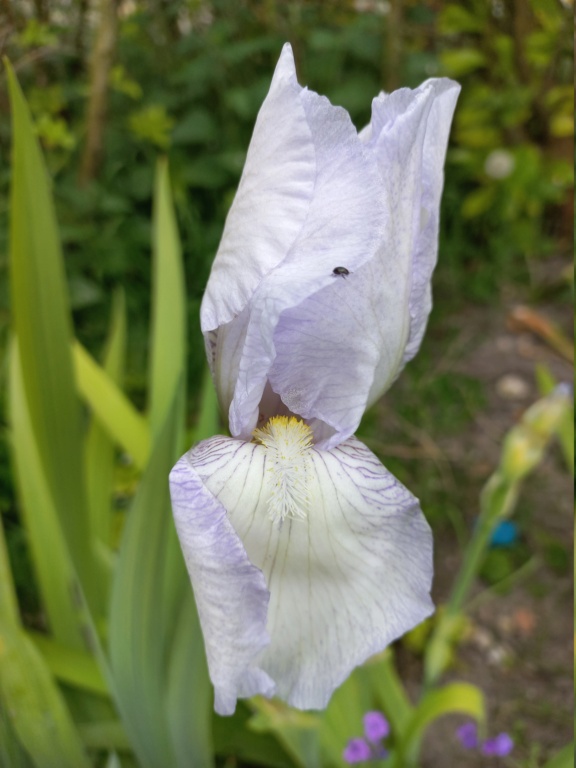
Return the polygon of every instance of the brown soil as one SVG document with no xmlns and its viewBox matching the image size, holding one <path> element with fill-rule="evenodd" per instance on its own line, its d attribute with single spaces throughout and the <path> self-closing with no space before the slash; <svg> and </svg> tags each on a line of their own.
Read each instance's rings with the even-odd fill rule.
<svg viewBox="0 0 576 768">
<path fill-rule="evenodd" d="M 460 680 L 475 684 L 483 691 L 487 704 L 490 736 L 507 730 L 517 743 L 510 758 L 490 758 L 462 749 L 454 734 L 464 717 L 448 717 L 436 721 L 427 734 L 423 745 L 422 768 L 477 768 L 494 765 L 536 768 L 573 738 L 573 595 L 570 568 L 549 560 L 550 543 L 567 556 L 573 544 L 574 489 L 558 447 L 553 447 L 543 463 L 527 481 L 514 516 L 521 521 L 521 538 L 529 563 L 503 594 L 478 579 L 472 598 L 469 629 L 457 650 L 455 662 L 442 681 Z M 498 463 L 503 436 L 539 395 L 534 374 L 536 363 L 545 363 L 558 381 L 572 381 L 572 365 L 531 332 L 512 330 L 509 325 L 510 305 L 495 315 L 494 308 L 469 309 L 463 314 L 432 325 L 432 335 L 425 342 L 438 356 L 437 370 L 468 375 L 483 383 L 485 404 L 459 434 L 432 436 L 413 430 L 403 448 L 392 445 L 389 455 L 436 463 L 451 495 L 455 497 L 469 531 L 477 514 L 479 490 Z M 436 571 L 434 594 L 437 605 L 445 602 L 462 558 L 462 543 L 451 524 L 438 525 L 434 523 Z M 419 696 L 422 664 L 401 644 L 397 653 L 400 672 L 415 700 Z M 401 427 L 394 419 L 395 405 L 404 395 L 401 378 L 382 406 L 378 419 L 388 430 Z M 567 312 L 552 305 L 536 309 L 543 317 L 556 321 L 568 333 L 572 321 Z M 455 330 L 454 340 L 445 349 L 446 330 Z M 380 452 L 386 464 L 386 451 Z"/>
</svg>

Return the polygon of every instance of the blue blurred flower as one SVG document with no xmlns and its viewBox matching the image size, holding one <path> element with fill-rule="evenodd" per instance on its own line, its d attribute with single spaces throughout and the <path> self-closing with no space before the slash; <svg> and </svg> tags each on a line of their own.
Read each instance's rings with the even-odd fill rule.
<svg viewBox="0 0 576 768">
<path fill-rule="evenodd" d="M 509 547 L 517 541 L 518 537 L 518 528 L 515 522 L 511 520 L 502 520 L 496 527 L 492 533 L 490 541 L 490 546 L 498 548 L 504 548 Z"/>
</svg>

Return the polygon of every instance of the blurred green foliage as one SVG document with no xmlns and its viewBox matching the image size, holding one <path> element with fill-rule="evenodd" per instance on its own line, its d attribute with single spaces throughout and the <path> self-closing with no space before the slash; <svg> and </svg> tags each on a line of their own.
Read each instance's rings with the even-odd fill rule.
<svg viewBox="0 0 576 768">
<path fill-rule="evenodd" d="M 444 200 L 442 246 L 436 292 L 445 301 L 490 300 L 512 282 L 529 283 L 532 263 L 569 246 L 571 215 L 567 213 L 572 182 L 571 139 L 573 128 L 571 11 L 558 0 L 508 1 L 465 0 L 461 3 L 420 2 L 416 0 L 299 0 L 286 3 L 183 0 L 159 4 L 139 0 L 118 6 L 109 70 L 106 117 L 102 125 L 103 151 L 93 178 L 82 186 L 78 181 L 86 140 L 91 57 L 100 55 L 96 46 L 99 18 L 84 1 L 43 0 L 33 5 L 14 4 L 1 10 L 5 51 L 14 63 L 32 108 L 54 183 L 79 337 L 94 351 L 104 339 L 110 296 L 116 286 L 130 284 L 128 307 L 131 330 L 127 384 L 137 394 L 143 390 L 149 291 L 149 237 L 153 159 L 157 152 L 169 152 L 184 250 L 192 338 L 198 332 L 198 306 L 228 209 L 238 181 L 255 117 L 265 94 L 282 43 L 289 39 L 295 49 L 300 80 L 348 109 L 358 127 L 368 122 L 371 98 L 381 89 L 416 85 L 429 76 L 448 75 L 464 85 L 455 121 Z M 6 269 L 6 227 L 0 227 L 0 286 Z M 0 212 L 5 212 L 8 172 L 5 162 L 0 171 Z M 8 127 L 0 125 L 0 155 L 8 157 Z M 189 364 L 192 381 L 199 382 L 201 361 L 191 354 Z M 1 291 L 0 308 L 4 317 L 8 297 Z M 0 100 L 6 106 L 5 86 L 1 83 Z"/>
<path fill-rule="evenodd" d="M 4 49 L 15 66 L 27 97 L 52 179 L 76 334 L 90 350 L 100 350 L 119 305 L 117 288 L 126 287 L 128 357 L 122 385 L 138 408 L 144 410 L 151 390 L 147 373 L 150 305 L 154 287 L 150 270 L 155 159 L 168 153 L 182 244 L 187 295 L 186 318 L 177 320 L 193 340 L 188 353 L 189 411 L 197 414 L 204 355 L 200 353 L 199 304 L 228 209 L 238 182 L 255 117 L 264 97 L 282 44 L 289 39 L 296 53 L 300 81 L 347 108 L 358 128 L 369 121 L 371 99 L 379 90 L 416 85 L 429 76 L 451 75 L 464 85 L 448 157 L 436 296 L 441 307 L 491 300 L 514 289 L 541 290 L 534 278 L 535 265 L 552 254 L 564 255 L 571 246 L 572 133 L 573 127 L 571 12 L 560 0 L 431 2 L 412 0 L 304 0 L 285 2 L 175 0 L 169 3 L 100 1 L 97 7 L 116 9 L 113 24 L 104 30 L 104 15 L 84 0 L 37 0 L 32 4 L 4 4 L 0 10 Z M 365 709 L 377 705 L 397 715 L 398 748 L 407 758 L 427 723 L 444 712 L 460 709 L 482 718 L 482 703 L 473 689 L 437 689 L 414 710 L 405 701 L 389 655 L 377 661 L 378 675 L 358 670 L 335 696 L 326 716 L 308 718 L 260 700 L 241 705 L 233 720 L 215 717 L 210 730 L 206 707 L 197 726 L 212 733 L 216 755 L 267 765 L 310 767 L 307 749 L 318 751 L 318 737 L 333 764 L 339 765 L 344 721 L 352 736 Z M 484 402 L 479 382 L 461 374 L 426 374 L 429 362 L 422 354 L 406 374 L 408 395 L 396 416 L 432 437 L 463 428 Z M 134 496 L 142 467 L 116 460 L 130 433 L 147 458 L 148 448 L 139 437 L 138 412 L 122 400 L 112 416 L 115 448 L 108 445 L 103 548 L 108 564 L 115 561 L 128 503 Z M 110 701 L 73 688 L 74 660 L 63 672 L 58 646 L 39 647 L 53 674 L 65 682 L 66 703 L 82 725 L 82 739 L 99 765 L 110 748 L 109 765 L 116 765 L 112 749 L 123 751 L 122 765 L 131 765 L 125 731 L 113 717 Z M 0 461 L 0 505 L 5 517 L 14 579 L 27 625 L 45 626 L 23 533 L 14 511 L 7 461 Z M 132 600 L 122 598 L 122 582 L 117 589 L 116 628 L 111 632 L 121 684 L 117 694 L 131 738 L 143 699 L 153 713 L 164 712 L 157 696 L 143 694 L 149 681 L 121 677 L 134 653 L 121 644 L 138 635 L 139 621 L 154 628 L 157 616 L 143 612 L 128 634 L 119 626 Z M 4 360 L 9 314 L 6 273 L 10 135 L 7 121 L 0 123 L 0 355 Z M 94 413 L 94 425 L 111 429 L 110 386 L 76 346 L 73 353 L 79 392 Z M 186 744 L 190 723 L 176 693 L 187 686 L 187 643 L 199 631 L 181 621 L 167 657 L 173 660 L 171 707 L 184 714 L 174 744 Z M 97 89 L 92 70 L 106 71 L 106 109 L 98 126 L 102 148 L 87 179 L 82 171 L 94 119 L 87 108 Z M 440 489 L 439 472 L 423 468 L 421 486 L 430 490 L 432 520 L 448 515 L 463 527 L 456 500 Z M 528 556 L 520 546 L 510 554 L 490 553 L 483 563 L 483 574 L 490 583 L 508 575 Z M 134 530 L 123 538 L 150 542 L 143 494 L 131 505 Z M 199 412 L 194 436 L 214 433 L 217 416 L 214 402 Z M 564 572 L 566 550 L 552 539 L 545 550 L 551 567 Z M 140 572 L 125 544 L 122 577 L 128 587 Z M 15 737 L 0 710 L 0 761 Z M 103 435 L 90 437 L 100 482 L 104 463 L 95 459 Z M 164 466 L 145 481 L 163 489 Z M 181 403 L 174 403 L 174 432 L 182 428 Z M 0 83 L 2 112 L 9 111 L 4 80 Z M 386 462 L 402 478 L 404 461 Z M 0 436 L 0 460 L 8 455 L 3 432 Z M 179 434 L 166 437 L 166 443 L 183 443 Z M 166 342 L 157 341 L 156 356 L 167 350 Z M 163 463 L 172 462 L 172 446 L 167 446 Z M 157 330 L 158 339 L 170 337 L 169 329 Z M 140 738 L 154 740 L 144 724 Z M 173 310 L 167 290 L 162 302 Z M 370 413 L 363 426 L 371 434 Z M 152 562 L 148 581 L 156 583 Z"/>
</svg>

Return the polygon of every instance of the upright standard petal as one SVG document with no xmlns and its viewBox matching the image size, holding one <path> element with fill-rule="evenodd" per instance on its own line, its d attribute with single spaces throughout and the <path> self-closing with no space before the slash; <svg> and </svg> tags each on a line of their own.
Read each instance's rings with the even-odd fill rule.
<svg viewBox="0 0 576 768">
<path fill-rule="evenodd" d="M 411 233 L 407 228 L 403 235 L 410 244 L 410 268 L 408 302 L 409 333 L 399 366 L 391 373 L 384 357 L 377 368 L 367 404 L 371 405 L 383 394 L 407 362 L 414 357 L 420 346 L 432 305 L 431 292 L 431 278 L 437 260 L 440 204 L 444 178 L 443 170 L 452 118 L 460 91 L 459 83 L 446 78 L 428 80 L 415 90 L 401 89 L 391 94 L 380 94 L 373 102 L 370 130 L 365 137 L 366 144 L 372 151 L 380 169 L 384 183 L 390 195 L 396 195 L 398 189 L 403 188 L 402 196 L 398 196 L 394 212 L 395 218 L 411 223 Z M 420 130 L 415 130 L 415 120 L 420 124 Z"/>
<path fill-rule="evenodd" d="M 276 357 L 269 375 L 271 385 L 291 410 L 307 418 L 315 427 L 316 442 L 328 449 L 354 433 L 364 412 L 394 381 L 407 359 L 414 354 L 420 342 L 429 310 L 430 278 L 436 260 L 439 206 L 442 183 L 442 167 L 451 117 L 459 87 L 449 80 L 432 80 L 414 91 L 404 89 L 385 98 L 386 111 L 375 99 L 375 115 L 370 135 L 362 140 L 375 166 L 379 168 L 382 187 L 382 203 L 386 211 L 386 227 L 376 255 L 351 274 L 286 310 L 281 316 L 274 335 Z"/>
<path fill-rule="evenodd" d="M 266 252 L 276 254 L 268 271 L 260 269 L 265 262 L 245 255 L 248 264 L 255 264 L 261 279 L 249 278 L 252 294 L 232 320 L 207 334 L 213 372 L 222 407 L 228 411 L 231 434 L 249 440 L 252 430 L 269 415 L 263 401 L 271 392 L 280 404 L 277 411 L 298 414 L 312 425 L 318 446 L 329 449 L 354 434 L 365 409 L 387 389 L 420 345 L 430 307 L 430 280 L 436 257 L 442 170 L 449 127 L 459 87 L 450 80 L 430 80 L 414 91 L 407 88 L 374 100 L 372 124 L 359 137 L 346 112 L 304 88 L 294 96 L 307 127 L 315 159 L 314 187 L 307 201 L 306 216 L 283 256 L 268 246 Z M 235 291 L 236 280 L 246 294 L 245 265 L 227 283 L 233 262 L 230 249 L 234 246 L 236 262 L 258 232 L 257 221 L 247 239 L 236 229 L 234 242 L 225 234 L 208 286 L 203 315 L 207 317 L 213 290 Z M 257 189 L 261 166 L 250 167 L 250 189 Z M 246 195 L 242 183 L 237 196 L 238 206 Z M 289 49 L 285 48 L 283 58 L 287 72 Z M 289 84 L 294 84 L 292 63 Z"/>
<path fill-rule="evenodd" d="M 429 595 L 432 572 L 431 533 L 415 498 L 378 462 L 375 456 L 354 437 L 330 452 L 308 447 L 297 469 L 305 491 L 290 496 L 301 511 L 278 515 L 278 483 L 270 446 L 217 437 L 198 445 L 177 464 L 175 511 L 178 528 L 189 532 L 180 536 L 199 608 L 211 674 L 219 702 L 225 698 L 228 712 L 234 690 L 240 697 L 257 682 L 263 691 L 272 680 L 277 694 L 298 708 L 322 708 L 353 668 L 428 616 L 433 610 Z M 255 611 L 247 609 L 246 559 L 263 574 L 270 596 L 266 621 L 269 644 L 262 648 L 261 603 Z M 202 562 L 217 562 L 223 550 L 245 553 L 228 559 L 229 567 L 205 571 Z M 229 532 L 220 538 L 223 508 L 237 536 L 235 548 L 229 540 Z M 197 518 L 206 519 L 206 532 L 193 539 L 191 533 Z M 218 521 L 213 528 L 207 521 L 214 514 Z M 231 652 L 239 643 L 242 652 Z M 226 606 L 218 606 L 217 594 Z"/>
<path fill-rule="evenodd" d="M 305 221 L 313 191 L 316 173 L 315 151 L 307 120 L 300 98 L 301 88 L 297 82 L 291 47 L 287 44 L 283 49 L 269 92 L 259 112 L 239 187 L 226 221 L 225 228 L 202 304 L 201 313 L 202 331 L 207 332 L 229 322 L 245 308 L 263 277 L 283 261 Z"/>
<path fill-rule="evenodd" d="M 314 401 L 324 382 L 321 378 L 310 388 L 310 396 L 306 398 L 306 390 L 297 381 L 298 373 L 278 388 L 269 375 L 273 363 L 279 356 L 275 334 L 284 313 L 300 305 L 318 292 L 336 287 L 334 268 L 344 265 L 349 272 L 355 272 L 375 257 L 382 243 L 387 226 L 387 211 L 382 199 L 382 188 L 377 167 L 359 140 L 348 114 L 316 94 L 303 89 L 300 99 L 310 131 L 316 159 L 316 173 L 314 189 L 305 223 L 283 261 L 262 279 L 248 306 L 249 316 L 242 315 L 232 322 L 225 333 L 239 335 L 230 326 L 246 323 L 242 352 L 238 356 L 237 378 L 229 412 L 229 424 L 232 435 L 248 439 L 258 422 L 260 402 L 268 381 L 289 410 L 305 417 L 313 417 Z M 227 389 L 233 372 L 229 367 L 229 379 L 219 378 L 216 370 L 217 388 L 222 392 Z M 378 350 L 371 348 L 372 370 L 378 357 Z M 315 336 L 306 335 L 304 341 L 309 344 Z M 357 378 L 363 380 L 361 370 Z"/>
</svg>

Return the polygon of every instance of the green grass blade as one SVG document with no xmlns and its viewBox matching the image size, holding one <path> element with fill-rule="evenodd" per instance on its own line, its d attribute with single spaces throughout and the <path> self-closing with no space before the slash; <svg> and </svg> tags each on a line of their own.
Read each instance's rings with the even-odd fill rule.
<svg viewBox="0 0 576 768">
<path fill-rule="evenodd" d="M 10 260 L 11 294 L 14 328 L 19 340 L 23 379 L 31 423 L 45 475 L 70 551 L 90 603 L 94 605 L 98 592 L 98 573 L 90 543 L 83 474 L 80 410 L 76 394 L 70 348 L 72 330 L 61 249 L 48 179 L 28 108 L 11 67 L 7 64 L 12 117 L 13 143 L 10 230 Z"/>
<path fill-rule="evenodd" d="M 293 760 L 295 766 L 302 768 L 320 768 L 321 763 L 319 731 L 320 727 L 320 718 L 315 714 L 297 711 L 277 700 L 268 700 L 260 696 L 256 696 L 250 700 L 250 705 L 256 713 L 249 722 L 249 728 L 258 733 L 272 733 Z"/>
<path fill-rule="evenodd" d="M 115 444 L 96 418 L 92 417 L 86 441 L 85 451 L 86 461 L 86 477 L 92 537 L 107 547 L 111 545 L 111 502 L 113 489 L 115 457 Z M 120 387 L 123 375 L 126 346 L 126 321 L 124 292 L 120 292 L 115 295 L 113 307 L 111 326 L 104 356 L 103 368 L 113 382 Z"/>
<path fill-rule="evenodd" d="M 162 620 L 162 602 L 165 592 L 164 583 L 167 539 L 172 526 L 168 485 L 168 475 L 174 461 L 174 449 L 178 431 L 179 395 L 177 391 L 153 448 L 149 464 L 144 473 L 125 525 L 113 583 L 109 631 L 111 663 L 119 709 L 129 737 L 144 768 L 163 768 L 177 764 L 166 719 L 165 703 L 166 659 L 165 637 L 169 634 Z"/>
<path fill-rule="evenodd" d="M 331 766 L 336 766 L 345 768 L 346 764 L 342 756 L 343 750 L 348 740 L 361 734 L 364 714 L 373 708 L 373 697 L 370 685 L 362 668 L 357 668 L 339 688 L 334 693 L 326 710 L 322 715 L 320 731 L 320 738 L 324 762 Z"/>
<path fill-rule="evenodd" d="M 186 354 L 185 311 L 185 288 L 179 236 L 170 187 L 167 161 L 161 158 L 157 163 L 154 196 L 153 239 L 153 276 L 150 375 L 149 382 L 151 431 L 154 436 L 165 422 L 167 412 L 177 395 L 175 419 L 176 423 L 175 442 L 173 446 L 173 462 L 177 461 L 184 431 L 185 409 L 185 376 Z M 165 549 L 164 594 L 159 606 L 160 625 L 166 629 L 165 642 L 169 648 L 178 618 L 179 605 L 186 590 L 188 582 L 179 545 L 170 515 Z"/>
<path fill-rule="evenodd" d="M 365 675 L 366 679 L 370 681 L 371 687 L 390 721 L 392 728 L 396 734 L 401 734 L 407 726 L 413 714 L 413 708 L 395 666 L 393 649 L 389 647 L 374 659 L 369 661 L 360 670 L 361 674 Z"/>
<path fill-rule="evenodd" d="M 181 254 L 181 247 L 171 195 L 167 161 L 159 160 L 156 173 L 154 204 L 153 239 L 153 310 L 151 340 L 150 391 L 150 421 L 152 432 L 156 433 L 162 426 L 178 382 L 181 378 L 186 359 L 185 320 L 185 286 Z"/>
<path fill-rule="evenodd" d="M 0 517 L 0 620 L 3 624 L 15 629 L 20 627 L 20 621 L 17 598 L 11 569 L 1 516 Z"/>
<path fill-rule="evenodd" d="M 176 762 L 174 768 L 208 768 L 213 765 L 213 749 L 211 728 L 213 700 L 212 689 L 208 674 L 201 631 L 191 590 L 186 583 L 187 590 L 181 605 L 181 612 L 169 656 L 169 672 L 166 708 L 169 726 L 176 755 Z"/>
<path fill-rule="evenodd" d="M 79 392 L 110 437 L 129 454 L 138 468 L 145 468 L 150 452 L 150 432 L 146 421 L 105 371 L 79 343 L 75 342 L 73 348 L 74 360 Z"/>
<path fill-rule="evenodd" d="M 34 766 L 18 739 L 8 717 L 8 713 L 4 709 L 0 700 L 0 766 L 8 768 L 34 768 Z"/>
<path fill-rule="evenodd" d="M 77 598 L 79 587 L 61 527 L 53 497 L 45 475 L 34 433 L 23 384 L 18 346 L 14 343 L 10 352 L 9 397 L 9 417 L 16 483 L 31 553 L 44 606 L 52 632 L 60 642 L 73 648 L 84 648 L 82 620 L 78 612 Z"/>
<path fill-rule="evenodd" d="M 83 740 L 87 747 L 100 750 L 105 749 L 115 749 L 125 751 L 132 751 L 132 747 L 126 735 L 125 731 L 121 722 L 117 720 L 110 720 L 108 721 L 97 721 L 86 723 L 79 725 L 79 731 Z M 130 760 L 129 764 L 133 767 L 134 761 Z"/>
<path fill-rule="evenodd" d="M 415 710 L 411 720 L 408 724 L 399 746 L 401 756 L 405 756 L 409 765 L 415 764 L 417 752 L 423 735 L 427 727 L 438 718 L 448 714 L 457 713 L 464 714 L 480 722 L 484 722 L 485 714 L 484 698 L 481 690 L 475 686 L 468 683 L 456 682 L 431 691 L 422 698 Z"/>
<path fill-rule="evenodd" d="M 193 438 L 192 442 L 195 443 L 213 436 L 219 433 L 220 429 L 220 424 L 219 407 L 215 389 L 210 370 L 206 367 L 204 373 L 202 382 L 201 401 L 200 410 L 198 420 L 192 432 Z"/>
<path fill-rule="evenodd" d="M 62 682 L 85 691 L 106 697 L 110 695 L 108 687 L 102 675 L 99 667 L 93 656 L 84 651 L 73 649 L 58 642 L 47 635 L 38 632 L 26 631 L 27 635 L 43 658 L 45 663 L 53 676 Z"/>
<path fill-rule="evenodd" d="M 0 622 L 0 702 L 10 718 L 12 727 L 24 749 L 28 752 L 36 768 L 91 768 L 83 745 L 62 697 L 38 651 L 23 632 L 15 630 Z"/>
<path fill-rule="evenodd" d="M 545 764 L 544 768 L 573 768 L 574 764 L 574 742 L 571 742 L 558 752 Z"/>
<path fill-rule="evenodd" d="M 242 763 L 269 768 L 294 768 L 294 762 L 273 735 L 261 732 L 257 733 L 252 731 L 248 726 L 251 714 L 246 703 L 239 701 L 235 713 L 232 717 L 223 717 L 213 714 L 213 729 L 216 755 L 226 758 L 232 755 Z"/>
<path fill-rule="evenodd" d="M 188 578 L 170 514 L 166 521 L 167 529 L 164 553 L 163 595 L 158 608 L 158 625 L 164 629 L 162 641 L 169 664 L 167 670 L 166 713 L 178 766 L 203 768 L 212 764 L 211 723 L 211 687 L 208 679 L 202 638 Z M 180 242 L 172 199 L 167 164 L 164 159 L 157 164 L 154 203 L 153 251 L 153 310 L 151 335 L 150 388 L 150 421 L 153 434 L 157 434 L 165 419 L 168 410 L 176 395 L 175 428 L 171 464 L 179 457 L 184 429 L 185 404 L 186 322 L 184 279 Z M 194 706 L 190 707 L 190 690 L 194 690 Z"/>
<path fill-rule="evenodd" d="M 107 760 L 105 768 L 122 768 L 122 765 L 118 756 L 117 752 L 111 752 Z"/>
</svg>

